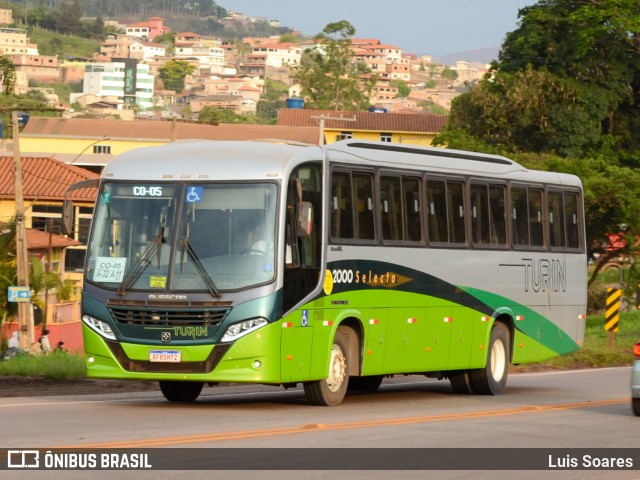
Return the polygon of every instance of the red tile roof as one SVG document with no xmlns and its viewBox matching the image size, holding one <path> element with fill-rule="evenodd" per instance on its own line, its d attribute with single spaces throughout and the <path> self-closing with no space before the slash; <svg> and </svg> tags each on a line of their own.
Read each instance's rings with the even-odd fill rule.
<svg viewBox="0 0 640 480">
<path fill-rule="evenodd" d="M 66 119 L 47 117 L 32 117 L 21 133 L 22 137 L 39 138 L 98 138 L 103 137 L 115 140 L 168 141 L 172 138 L 173 122 L 169 121 L 135 120 L 134 121 L 85 119 Z M 272 125 L 232 124 L 221 124 L 217 126 L 197 123 L 188 123 L 178 121 L 175 125 L 175 139 L 246 140 L 275 139 L 317 144 L 318 132 L 317 124 L 307 128 Z"/>
<path fill-rule="evenodd" d="M 63 200 L 66 189 L 71 185 L 79 181 L 100 177 L 96 173 L 46 157 L 21 157 L 23 184 L 23 195 L 25 200 L 54 200 L 59 201 Z M 15 164 L 13 156 L 0 156 L 0 199 L 15 199 Z M 93 202 L 97 190 L 93 188 L 85 188 L 72 191 L 67 198 L 72 200 Z"/>
<path fill-rule="evenodd" d="M 447 123 L 448 117 L 443 115 L 421 114 L 379 113 L 368 112 L 298 109 L 280 109 L 278 113 L 278 125 L 303 127 L 318 126 L 318 120 L 311 117 L 343 117 L 348 120 L 355 117 L 356 121 L 325 120 L 325 128 L 339 129 L 349 131 L 362 130 L 384 132 L 401 132 L 438 133 Z"/>
</svg>

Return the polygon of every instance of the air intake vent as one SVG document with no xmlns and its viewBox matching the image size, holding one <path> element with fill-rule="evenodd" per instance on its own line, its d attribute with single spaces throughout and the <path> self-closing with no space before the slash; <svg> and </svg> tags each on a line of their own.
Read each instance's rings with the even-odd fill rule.
<svg viewBox="0 0 640 480">
<path fill-rule="evenodd" d="M 224 320 L 231 310 L 230 308 L 185 309 L 151 309 L 116 307 L 111 306 L 109 310 L 113 319 L 119 324 L 140 325 L 147 325 L 168 327 L 189 326 L 217 326 Z"/>
</svg>

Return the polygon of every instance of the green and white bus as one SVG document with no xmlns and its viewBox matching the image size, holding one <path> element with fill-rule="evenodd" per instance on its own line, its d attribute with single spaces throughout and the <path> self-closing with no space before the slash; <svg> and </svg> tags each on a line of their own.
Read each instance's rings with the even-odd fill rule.
<svg viewBox="0 0 640 480">
<path fill-rule="evenodd" d="M 232 142 L 192 140 L 129 151 L 112 160 L 101 176 L 87 252 L 82 301 L 82 323 L 89 378 L 157 380 L 169 401 L 194 401 L 205 385 L 230 382 L 293 386 L 302 384 L 310 404 L 339 405 L 348 390 L 376 391 L 385 376 L 416 375 L 449 380 L 455 393 L 498 394 L 504 389 L 510 365 L 539 361 L 577 350 L 583 340 L 586 306 L 586 259 L 582 187 L 576 176 L 529 170 L 504 157 L 451 150 L 349 140 L 321 147 L 269 142 Z"/>
</svg>

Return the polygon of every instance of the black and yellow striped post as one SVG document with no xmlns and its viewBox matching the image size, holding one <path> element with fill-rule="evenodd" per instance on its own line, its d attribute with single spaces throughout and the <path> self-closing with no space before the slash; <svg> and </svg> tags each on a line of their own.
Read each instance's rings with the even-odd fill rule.
<svg viewBox="0 0 640 480">
<path fill-rule="evenodd" d="M 607 291 L 606 310 L 605 317 L 605 330 L 610 332 L 610 345 L 612 346 L 614 342 L 614 334 L 619 331 L 619 313 L 622 296 L 622 290 L 618 288 L 608 288 Z"/>
</svg>

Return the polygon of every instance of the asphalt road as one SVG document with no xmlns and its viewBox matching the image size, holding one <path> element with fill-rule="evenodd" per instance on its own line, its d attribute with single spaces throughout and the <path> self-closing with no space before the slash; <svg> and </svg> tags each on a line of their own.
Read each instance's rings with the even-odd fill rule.
<svg viewBox="0 0 640 480">
<path fill-rule="evenodd" d="M 286 471 L 245 472 L 241 475 L 219 477 L 218 467 L 204 464 L 207 471 L 190 471 L 186 478 L 291 478 L 291 468 L 304 470 L 304 478 L 329 478 L 340 470 L 345 478 L 467 478 L 469 473 L 454 471 L 401 471 L 408 460 L 403 455 L 400 465 L 385 465 L 381 471 L 357 471 L 349 461 L 350 448 L 385 449 L 427 449 L 410 451 L 432 454 L 431 449 L 489 448 L 489 455 L 520 455 L 524 452 L 558 454 L 557 448 L 600 449 L 605 447 L 627 454 L 629 448 L 638 453 L 634 470 L 581 470 L 552 467 L 532 477 L 533 471 L 488 473 L 492 463 L 472 473 L 474 478 L 578 478 L 640 478 L 640 419 L 632 415 L 630 407 L 630 367 L 592 370 L 511 374 L 505 393 L 498 396 L 453 395 L 448 382 L 408 376 L 386 379 L 378 393 L 350 395 L 339 407 L 316 407 L 308 405 L 302 391 L 262 386 L 223 386 L 206 388 L 198 401 L 192 404 L 167 403 L 158 390 L 105 394 L 37 396 L 0 398 L 0 418 L 3 431 L 11 433 L 5 448 L 70 449 L 126 448 L 130 451 L 165 448 L 168 456 L 187 457 L 194 448 L 231 449 L 230 469 L 251 465 L 251 453 L 257 456 L 264 448 L 308 449 L 291 460 Z M 308 451 L 316 452 L 332 471 L 306 470 L 303 462 Z M 137 478 L 185 478 L 175 471 L 162 472 L 135 472 Z M 82 472 L 48 472 L 68 479 Z M 466 468 L 465 457 L 448 460 Z M 247 452 L 247 458 L 233 458 L 239 452 Z M 109 472 L 92 472 L 92 479 Z M 549 461 L 563 463 L 565 456 Z"/>
</svg>

